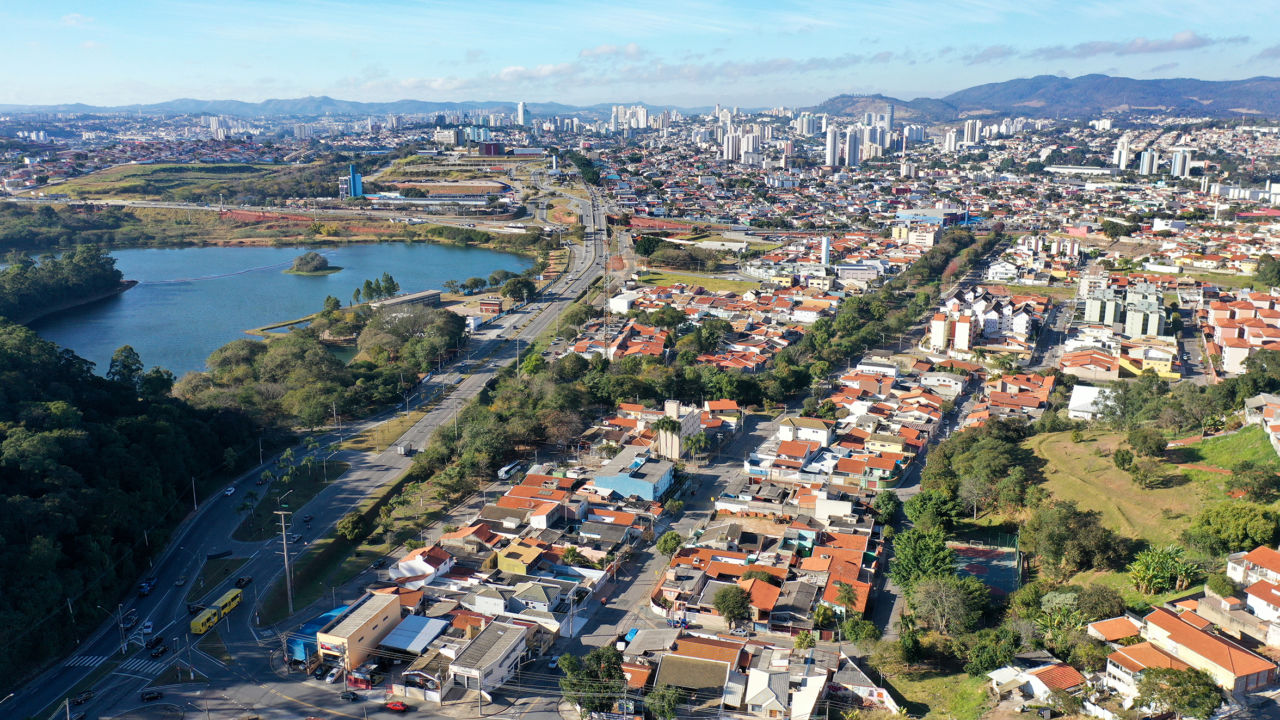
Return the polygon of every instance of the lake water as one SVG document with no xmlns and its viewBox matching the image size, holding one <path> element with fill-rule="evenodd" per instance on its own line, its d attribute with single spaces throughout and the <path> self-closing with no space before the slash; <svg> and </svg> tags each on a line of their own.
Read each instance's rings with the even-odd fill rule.
<svg viewBox="0 0 1280 720">
<path fill-rule="evenodd" d="M 139 281 L 139 285 L 117 297 L 41 319 L 31 325 L 42 336 L 97 364 L 96 371 L 104 374 L 114 351 L 123 344 L 134 346 L 146 366 L 162 365 L 179 376 L 191 370 L 203 370 L 209 353 L 229 341 L 249 337 L 244 330 L 302 317 L 321 309 L 325 297 L 331 294 L 347 306 L 356 288 L 388 271 L 405 292 L 442 288 L 445 281 L 487 276 L 498 269 L 521 272 L 532 263 L 524 257 L 487 250 L 428 244 L 378 243 L 322 248 L 274 247 L 207 247 L 117 250 L 112 252 L 125 278 Z M 306 249 L 315 249 L 344 270 L 330 275 L 310 277 L 282 273 Z"/>
</svg>

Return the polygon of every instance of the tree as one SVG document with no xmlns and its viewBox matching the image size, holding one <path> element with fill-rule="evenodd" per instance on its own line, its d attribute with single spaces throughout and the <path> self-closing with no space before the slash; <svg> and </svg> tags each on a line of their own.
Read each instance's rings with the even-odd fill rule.
<svg viewBox="0 0 1280 720">
<path fill-rule="evenodd" d="M 910 604 L 913 611 L 931 628 L 944 635 L 955 635 L 972 630 L 989 604 L 988 590 L 982 583 L 971 576 L 960 578 L 953 574 L 922 578 L 910 591 Z"/>
<path fill-rule="evenodd" d="M 924 578 L 949 575 L 954 574 L 955 560 L 954 552 L 945 545 L 945 538 L 940 530 L 923 530 L 914 528 L 896 536 L 894 543 L 894 555 L 890 567 L 890 577 L 899 585 L 908 589 Z"/>
<path fill-rule="evenodd" d="M 812 618 L 816 628 L 825 628 L 832 624 L 834 620 L 834 612 L 830 606 L 820 603 L 814 609 Z"/>
<path fill-rule="evenodd" d="M 859 600 L 857 589 L 851 585 L 839 580 L 836 584 L 837 591 L 835 600 L 837 604 L 844 608 L 846 617 L 852 616 L 857 613 L 857 608 Z"/>
<path fill-rule="evenodd" d="M 933 529 L 946 530 L 955 522 L 960 510 L 959 506 L 941 490 L 923 490 L 903 503 L 903 510 L 910 521 L 920 529 L 927 530 Z"/>
<path fill-rule="evenodd" d="M 684 543 L 684 538 L 680 533 L 674 530 L 670 530 L 660 536 L 657 542 L 657 548 L 659 552 L 665 555 L 670 556 L 674 555 Z"/>
<path fill-rule="evenodd" d="M 1247 499 L 1260 503 L 1268 503 L 1275 499 L 1280 492 L 1280 478 L 1274 465 L 1267 463 L 1255 463 L 1251 461 L 1243 461 L 1235 465 L 1232 474 L 1227 481 L 1227 489 L 1242 491 Z"/>
<path fill-rule="evenodd" d="M 477 277 L 472 277 L 465 280 L 462 284 L 462 288 L 467 291 L 472 292 L 485 288 L 487 284 L 487 280 L 485 278 Z"/>
<path fill-rule="evenodd" d="M 710 441 L 704 432 L 699 432 L 685 438 L 682 442 L 682 448 L 688 455 L 696 457 L 702 455 L 710 448 Z"/>
<path fill-rule="evenodd" d="M 1036 556 L 1044 573 L 1054 579 L 1061 579 L 1086 569 L 1113 569 L 1125 554 L 1125 542 L 1103 526 L 1098 512 L 1079 510 L 1074 502 L 1057 500 L 1040 504 L 1019 533 L 1019 543 L 1022 550 Z"/>
<path fill-rule="evenodd" d="M 1020 634 L 1008 627 L 981 630 L 971 637 L 964 655 L 965 662 L 964 671 L 972 676 L 981 676 L 991 671 L 1010 664 L 1022 646 Z"/>
<path fill-rule="evenodd" d="M 849 617 L 841 622 L 840 629 L 844 640 L 856 644 L 860 644 L 879 639 L 880 633 L 878 628 L 873 622 L 862 617 Z"/>
<path fill-rule="evenodd" d="M 138 353 L 129 345 L 122 345 L 112 355 L 106 377 L 110 380 L 122 383 L 132 388 L 136 391 L 139 387 L 144 366 Z"/>
<path fill-rule="evenodd" d="M 1119 448 L 1114 451 L 1112 456 L 1114 465 L 1119 469 L 1123 471 L 1127 471 L 1133 463 L 1134 457 L 1133 453 L 1129 450 L 1124 448 Z"/>
<path fill-rule="evenodd" d="M 1138 455 L 1150 457 L 1162 457 L 1167 448 L 1167 440 L 1159 431 L 1149 427 L 1139 427 L 1130 431 L 1127 439 L 1129 444 Z"/>
<path fill-rule="evenodd" d="M 1185 590 L 1199 575 L 1199 571 L 1194 565 L 1183 558 L 1184 552 L 1180 546 L 1169 545 L 1158 548 L 1149 548 L 1138 553 L 1134 560 L 1128 567 L 1130 578 L 1139 592 L 1150 595 L 1175 590 Z"/>
<path fill-rule="evenodd" d="M 735 584 L 718 590 L 713 600 L 713 605 L 719 615 L 732 627 L 745 620 L 749 619 L 751 615 L 750 597 L 745 590 Z"/>
<path fill-rule="evenodd" d="M 816 644 L 816 640 L 811 632 L 807 630 L 802 630 L 794 637 L 793 646 L 796 650 L 805 650 L 813 648 Z"/>
<path fill-rule="evenodd" d="M 1083 586 L 1077 595 L 1077 606 L 1088 622 L 1120 616 L 1126 608 L 1122 595 L 1115 589 L 1106 585 L 1096 584 L 1092 584 Z"/>
<path fill-rule="evenodd" d="M 877 493 L 872 503 L 873 509 L 879 514 L 881 522 L 886 524 L 893 519 L 897 512 L 903 505 L 895 491 L 891 490 L 882 490 Z"/>
<path fill-rule="evenodd" d="M 312 251 L 308 251 L 294 259 L 291 269 L 292 272 L 303 273 L 311 273 L 324 271 L 329 268 L 329 262 L 327 258 L 316 252 Z"/>
<path fill-rule="evenodd" d="M 518 277 L 507 280 L 503 285 L 500 293 L 502 296 L 511 298 L 522 302 L 527 301 L 532 298 L 536 291 L 536 287 L 529 279 L 522 277 Z"/>
<path fill-rule="evenodd" d="M 622 655 L 613 645 L 606 645 L 593 649 L 581 658 L 571 655 L 564 655 L 558 665 L 565 675 L 558 681 L 565 699 L 575 704 L 584 713 L 611 711 L 615 703 L 623 694 L 625 687 L 625 677 L 621 667 Z"/>
<path fill-rule="evenodd" d="M 331 296 L 326 296 L 323 303 L 323 311 L 327 313 L 335 312 L 341 308 L 341 301 L 335 297 Z"/>
<path fill-rule="evenodd" d="M 678 714 L 679 706 L 687 701 L 687 692 L 682 688 L 675 686 L 663 684 L 656 687 L 645 696 L 644 703 L 645 707 L 662 720 L 674 720 Z"/>
<path fill-rule="evenodd" d="M 355 542 L 361 539 L 366 532 L 366 523 L 363 515 L 357 512 L 350 512 L 338 521 L 336 529 L 338 535 L 350 542 Z"/>
<path fill-rule="evenodd" d="M 779 585 L 779 579 L 774 575 L 764 570 L 758 569 L 753 569 L 745 572 L 741 577 L 742 581 L 756 579 L 775 585 Z"/>
<path fill-rule="evenodd" d="M 515 273 L 504 269 L 499 269 L 490 274 L 489 279 L 488 277 L 489 286 L 495 288 L 502 286 L 508 279 L 519 276 Z"/>
<path fill-rule="evenodd" d="M 1210 676 L 1202 671 L 1195 669 L 1180 670 L 1169 668 L 1152 667 L 1144 670 L 1138 684 L 1138 706 L 1147 706 L 1174 713 L 1178 717 L 1188 717 L 1207 720 L 1222 703 L 1222 692 Z"/>
</svg>

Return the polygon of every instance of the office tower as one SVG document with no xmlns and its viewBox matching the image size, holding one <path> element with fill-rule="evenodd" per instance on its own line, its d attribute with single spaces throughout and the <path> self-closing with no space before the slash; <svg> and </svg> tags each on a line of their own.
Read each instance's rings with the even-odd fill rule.
<svg viewBox="0 0 1280 720">
<path fill-rule="evenodd" d="M 349 166 L 348 174 L 339 179 L 339 198 L 358 198 L 363 196 L 362 177 L 353 164 Z"/>
<path fill-rule="evenodd" d="M 837 139 L 838 135 L 836 127 L 832 124 L 827 127 L 826 134 L 825 159 L 825 165 L 834 167 L 838 165 L 838 143 Z"/>
<path fill-rule="evenodd" d="M 845 155 L 844 162 L 846 166 L 851 167 L 859 165 L 861 160 L 860 154 L 860 150 L 862 142 L 862 136 L 860 130 L 855 126 L 849 126 L 846 131 L 845 144 Z"/>
<path fill-rule="evenodd" d="M 517 103 L 516 114 L 516 125 L 525 126 L 527 117 L 526 115 L 527 109 L 525 102 L 522 101 Z"/>
<path fill-rule="evenodd" d="M 1158 164 L 1159 158 L 1158 152 L 1153 150 L 1146 150 L 1139 155 L 1139 175 L 1152 175 L 1155 169 Z"/>
</svg>

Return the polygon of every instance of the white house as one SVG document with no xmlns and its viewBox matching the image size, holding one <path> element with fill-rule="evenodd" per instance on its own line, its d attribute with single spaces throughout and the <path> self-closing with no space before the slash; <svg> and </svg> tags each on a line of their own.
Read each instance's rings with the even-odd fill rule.
<svg viewBox="0 0 1280 720">
<path fill-rule="evenodd" d="M 1068 418 L 1076 420 L 1092 421 L 1101 416 L 1105 405 L 1112 394 L 1111 389 L 1077 384 L 1073 388 L 1068 405 Z"/>
<path fill-rule="evenodd" d="M 455 565 L 454 557 L 438 545 L 413 550 L 404 556 L 394 565 L 389 568 L 388 573 L 391 580 L 410 590 L 416 590 L 432 583 L 437 577 L 446 573 Z"/>
</svg>

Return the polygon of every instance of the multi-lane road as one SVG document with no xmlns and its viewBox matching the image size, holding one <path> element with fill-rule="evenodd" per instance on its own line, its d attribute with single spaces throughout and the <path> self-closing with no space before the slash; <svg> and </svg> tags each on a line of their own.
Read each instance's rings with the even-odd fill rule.
<svg viewBox="0 0 1280 720">
<path fill-rule="evenodd" d="M 48 717 L 68 691 L 97 673 L 96 697 L 73 712 L 85 712 L 88 718 L 121 712 L 139 704 L 139 692 L 174 662 L 191 663 L 202 669 L 226 668 L 223 678 L 211 678 L 209 703 L 228 698 L 216 684 L 246 672 L 244 668 L 231 668 L 191 645 L 186 597 L 190 587 L 175 585 L 180 577 L 195 579 L 208 555 L 228 552 L 248 560 L 235 574 L 253 577 L 240 608 L 219 626 L 219 633 L 235 655 L 250 648 L 261 656 L 261 670 L 268 669 L 267 656 L 274 630 L 258 625 L 258 595 L 283 573 L 281 540 L 242 543 L 230 539 L 243 517 L 237 508 L 269 462 L 245 474 L 224 493 L 208 499 L 176 530 L 173 541 L 150 569 L 156 587 L 150 595 L 127 600 L 119 610 L 136 612 L 139 624 L 125 633 L 124 650 L 116 612 L 67 659 L 32 681 L 6 702 L 6 717 Z M 411 466 L 411 457 L 399 455 L 395 445 L 407 443 L 418 449 L 426 445 L 437 429 L 453 423 L 458 413 L 479 394 L 489 380 L 515 359 L 518 347 L 526 350 L 603 271 L 606 265 L 605 206 L 593 196 L 579 203 L 587 233 L 583 245 L 572 245 L 570 267 L 532 301 L 486 325 L 473 335 L 458 368 L 432 377 L 419 388 L 419 400 L 436 400 L 430 411 L 387 450 L 376 454 L 349 450 L 326 456 L 331 461 L 348 462 L 349 470 L 301 508 L 295 508 L 298 517 L 311 516 L 311 523 L 295 522 L 289 531 L 303 537 L 289 548 L 291 558 L 305 552 L 307 543 L 330 532 L 339 519 L 373 492 L 400 477 Z M 171 652 L 154 661 L 143 647 L 139 627 L 150 620 L 156 634 L 164 637 Z M 236 577 L 229 576 L 198 589 L 201 601 L 211 601 L 231 587 Z M 345 435 L 365 429 L 396 414 L 392 411 L 343 429 Z M 321 448 L 341 439 L 336 430 L 321 439 Z M 259 686 L 255 672 L 239 678 Z M 287 717 L 296 717 L 298 708 L 292 707 Z"/>
</svg>

